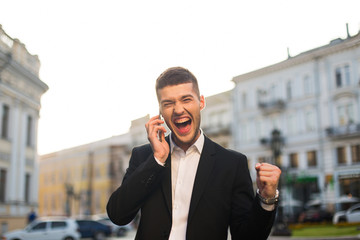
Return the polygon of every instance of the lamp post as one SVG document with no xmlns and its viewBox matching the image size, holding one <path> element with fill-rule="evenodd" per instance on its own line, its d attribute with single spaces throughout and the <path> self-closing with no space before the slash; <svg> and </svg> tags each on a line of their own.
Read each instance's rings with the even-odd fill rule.
<svg viewBox="0 0 360 240">
<path fill-rule="evenodd" d="M 281 135 L 281 134 L 280 130 L 276 129 L 274 129 L 271 133 L 270 143 L 270 147 L 272 151 L 273 156 L 272 159 L 272 164 L 273 164 L 277 165 L 280 169 L 282 168 L 280 160 L 281 152 L 282 148 L 284 144 L 284 139 Z M 291 232 L 288 228 L 287 224 L 284 220 L 283 208 L 279 206 L 277 218 L 275 224 L 275 228 L 273 234 L 273 235 L 277 235 L 290 236 Z M 280 176 L 279 186 L 278 187 L 279 191 L 281 190 L 283 183 L 283 176 Z M 283 196 L 283 192 L 280 196 L 280 197 Z"/>
<path fill-rule="evenodd" d="M 279 162 L 279 158 L 281 154 L 281 149 L 283 145 L 283 139 L 279 130 L 275 129 L 274 129 L 271 134 L 270 145 L 271 149 L 273 153 L 273 158 L 274 164 L 278 165 L 280 166 Z"/>
<path fill-rule="evenodd" d="M 65 191 L 66 195 L 65 210 L 66 214 L 68 217 L 71 216 L 71 199 L 74 194 L 74 190 L 72 185 L 68 183 L 65 183 Z"/>
<path fill-rule="evenodd" d="M 74 201 L 72 200 L 74 200 L 78 201 L 80 198 L 79 194 L 76 194 L 74 190 L 74 186 L 73 185 L 69 183 L 65 183 L 66 203 L 65 201 L 65 212 L 68 217 L 70 217 L 72 214 L 72 204 Z"/>
</svg>

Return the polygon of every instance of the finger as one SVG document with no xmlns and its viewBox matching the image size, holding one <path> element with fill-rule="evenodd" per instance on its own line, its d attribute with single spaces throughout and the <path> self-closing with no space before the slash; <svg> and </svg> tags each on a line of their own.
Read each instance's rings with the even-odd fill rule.
<svg viewBox="0 0 360 240">
<path fill-rule="evenodd" d="M 161 142 L 164 142 L 165 140 L 165 133 L 166 132 L 162 131 L 161 130 L 160 135 Z M 165 129 L 165 131 L 166 131 L 166 130 Z"/>
<path fill-rule="evenodd" d="M 154 117 L 150 118 L 149 123 L 150 121 L 159 120 L 160 119 L 160 115 L 155 115 L 157 116 L 152 116 Z"/>
</svg>

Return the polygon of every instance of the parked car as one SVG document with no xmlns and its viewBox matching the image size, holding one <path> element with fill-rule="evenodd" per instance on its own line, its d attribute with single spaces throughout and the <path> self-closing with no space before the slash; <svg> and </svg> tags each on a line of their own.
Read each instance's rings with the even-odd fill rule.
<svg viewBox="0 0 360 240">
<path fill-rule="evenodd" d="M 81 235 L 81 238 L 92 238 L 95 240 L 103 240 L 107 237 L 111 235 L 111 228 L 108 226 L 99 222 L 89 219 L 77 219 L 76 221 L 79 226 L 79 230 Z"/>
<path fill-rule="evenodd" d="M 133 229 L 132 224 L 130 223 L 126 225 L 122 226 L 117 225 L 112 222 L 106 214 L 98 214 L 100 215 L 95 215 L 94 214 L 93 219 L 99 222 L 109 226 L 111 229 L 113 237 L 114 236 L 121 237 L 126 236 L 129 231 Z"/>
<path fill-rule="evenodd" d="M 335 224 L 343 222 L 353 223 L 360 222 L 360 204 L 356 204 L 349 208 L 348 210 L 336 212 L 334 215 L 333 219 L 333 223 Z"/>
<path fill-rule="evenodd" d="M 327 211 L 320 208 L 311 208 L 307 210 L 306 210 L 303 217 L 303 222 L 331 222 L 331 221 L 333 217 L 331 213 Z"/>
<path fill-rule="evenodd" d="M 74 219 L 66 218 L 59 218 L 56 217 L 52 218 L 43 218 L 35 220 L 25 227 L 25 229 L 17 230 L 5 233 L 2 237 L 2 240 L 79 240 L 80 238 L 79 228 L 78 225 Z"/>
</svg>

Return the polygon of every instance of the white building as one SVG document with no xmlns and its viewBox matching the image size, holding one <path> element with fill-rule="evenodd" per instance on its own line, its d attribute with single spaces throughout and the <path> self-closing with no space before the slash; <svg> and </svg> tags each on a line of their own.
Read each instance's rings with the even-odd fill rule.
<svg viewBox="0 0 360 240">
<path fill-rule="evenodd" d="M 287 192 L 283 196 L 285 201 L 291 198 L 305 203 L 314 198 L 320 199 L 328 207 L 340 207 L 340 204 L 335 204 L 338 197 L 344 195 L 360 197 L 360 33 L 355 36 L 331 41 L 328 45 L 311 50 L 289 58 L 285 61 L 234 77 L 235 88 L 233 94 L 233 144 L 235 149 L 244 153 L 248 156 L 252 175 L 255 179 L 254 164 L 259 161 L 272 161 L 273 155 L 271 148 L 271 134 L 274 129 L 279 130 L 284 141 L 280 156 L 276 162 L 282 169 L 284 178 L 282 193 Z"/>
<path fill-rule="evenodd" d="M 9 229 L 21 226 L 22 227 L 26 221 L 26 217 L 30 210 L 37 207 L 38 185 L 37 177 L 38 173 L 37 164 L 37 129 L 40 107 L 40 99 L 43 93 L 48 90 L 48 86 L 39 79 L 39 73 L 40 63 L 38 57 L 30 54 L 19 40 L 13 39 L 5 33 L 0 24 L 0 224 L 1 222 L 0 234 Z"/>
<path fill-rule="evenodd" d="M 206 135 L 216 142 L 224 147 L 228 148 L 231 143 L 231 135 L 232 111 L 232 104 L 231 95 L 232 91 L 228 91 L 213 95 L 205 98 L 205 108 L 201 112 L 202 119 L 201 120 L 201 127 Z"/>
</svg>

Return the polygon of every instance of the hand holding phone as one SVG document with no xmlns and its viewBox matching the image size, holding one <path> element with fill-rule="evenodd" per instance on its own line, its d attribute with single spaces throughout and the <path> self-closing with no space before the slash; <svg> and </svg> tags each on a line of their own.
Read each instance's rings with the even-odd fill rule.
<svg viewBox="0 0 360 240">
<path fill-rule="evenodd" d="M 145 125 L 146 130 L 148 135 L 148 139 L 151 145 L 154 155 L 155 158 L 161 162 L 165 162 L 169 154 L 170 150 L 169 144 L 165 141 L 165 135 L 166 129 L 161 124 L 165 123 L 164 122 L 161 118 L 161 117 L 160 113 L 159 116 L 155 116 L 151 118 L 150 119 Z"/>
</svg>

